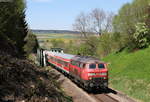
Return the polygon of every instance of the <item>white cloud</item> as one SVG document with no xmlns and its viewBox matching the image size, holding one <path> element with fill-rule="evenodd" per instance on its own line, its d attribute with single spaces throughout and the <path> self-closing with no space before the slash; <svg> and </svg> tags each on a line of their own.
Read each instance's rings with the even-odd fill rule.
<svg viewBox="0 0 150 102">
<path fill-rule="evenodd" d="M 33 0 L 31 1 L 38 2 L 50 2 L 54 0 Z"/>
</svg>

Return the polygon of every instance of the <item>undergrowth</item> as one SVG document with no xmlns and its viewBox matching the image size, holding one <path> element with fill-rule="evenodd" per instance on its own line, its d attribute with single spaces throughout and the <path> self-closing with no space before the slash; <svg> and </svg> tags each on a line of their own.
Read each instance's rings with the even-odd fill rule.
<svg viewBox="0 0 150 102">
<path fill-rule="evenodd" d="M 6 53 L 0 52 L 0 102 L 72 102 L 72 99 L 66 95 L 65 94 L 61 89 L 60 84 L 62 82 L 57 81 L 57 80 L 59 77 L 60 76 L 55 74 L 55 73 L 48 71 L 45 70 L 36 66 L 36 65 L 25 59 L 19 59 L 11 56 Z"/>
</svg>

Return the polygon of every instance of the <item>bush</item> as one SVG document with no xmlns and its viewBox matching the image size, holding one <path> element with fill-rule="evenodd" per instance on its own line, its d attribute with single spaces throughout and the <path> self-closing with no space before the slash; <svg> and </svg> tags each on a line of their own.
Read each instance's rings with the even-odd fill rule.
<svg viewBox="0 0 150 102">
<path fill-rule="evenodd" d="M 133 36 L 134 39 L 136 43 L 138 49 L 139 48 L 145 48 L 149 46 L 150 42 L 150 31 L 146 25 L 145 23 L 138 23 L 136 26 L 136 31 Z"/>
<path fill-rule="evenodd" d="M 124 47 L 126 43 L 126 36 L 124 35 L 120 35 L 122 34 L 116 32 L 114 33 L 106 33 L 102 35 L 101 36 L 99 39 L 98 46 L 97 47 L 97 51 L 96 55 L 100 57 L 102 57 L 106 56 L 111 53 L 113 52 L 117 52 L 121 50 L 123 47 L 124 49 Z"/>
<path fill-rule="evenodd" d="M 64 48 L 65 44 L 66 43 L 62 40 L 60 39 L 53 39 L 50 41 L 52 45 L 52 47 L 57 47 Z"/>
<path fill-rule="evenodd" d="M 29 34 L 28 32 L 27 41 L 26 39 L 27 42 L 24 47 L 24 49 L 26 53 L 27 56 L 32 53 L 36 53 L 38 47 L 39 47 L 37 39 L 35 35 L 30 32 Z"/>
<path fill-rule="evenodd" d="M 112 49 L 111 46 L 112 43 L 111 36 L 110 34 L 105 34 L 101 35 L 101 37 L 99 39 L 99 43 L 97 51 L 97 54 L 101 57 L 105 56 L 110 53 Z"/>
</svg>

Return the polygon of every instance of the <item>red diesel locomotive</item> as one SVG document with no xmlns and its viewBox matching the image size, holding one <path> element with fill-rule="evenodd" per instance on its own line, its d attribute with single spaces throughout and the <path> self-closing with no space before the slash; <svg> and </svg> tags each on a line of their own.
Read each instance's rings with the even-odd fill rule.
<svg viewBox="0 0 150 102">
<path fill-rule="evenodd" d="M 98 60 L 98 59 L 91 57 L 75 55 L 60 53 L 48 51 L 44 54 L 46 55 L 47 63 L 54 65 L 56 67 L 63 72 L 68 75 L 76 82 L 81 85 L 85 88 L 87 89 L 96 88 L 103 88 L 103 89 L 108 87 L 108 73 L 107 64 L 104 62 Z"/>
</svg>

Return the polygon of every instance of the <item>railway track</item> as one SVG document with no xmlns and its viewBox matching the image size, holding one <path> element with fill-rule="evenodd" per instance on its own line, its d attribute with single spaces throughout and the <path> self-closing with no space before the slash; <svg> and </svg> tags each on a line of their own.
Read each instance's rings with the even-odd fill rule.
<svg viewBox="0 0 150 102">
<path fill-rule="evenodd" d="M 106 94 L 95 94 L 97 95 L 93 94 L 91 94 L 89 95 L 95 98 L 97 102 L 119 102 L 119 101 L 110 96 Z"/>
<path fill-rule="evenodd" d="M 105 90 L 95 90 L 95 92 L 89 94 L 90 96 L 94 98 L 97 102 L 137 102 L 137 100 L 133 99 L 122 93 L 118 91 L 116 91 L 110 88 L 109 88 Z"/>
<path fill-rule="evenodd" d="M 98 90 L 96 89 L 95 91 L 91 92 L 89 92 L 85 90 L 80 86 L 73 81 L 69 78 L 66 76 L 65 76 L 57 70 L 55 69 L 50 69 L 57 74 L 61 74 L 62 76 L 60 80 L 70 80 L 68 81 L 67 81 L 67 85 L 65 81 L 65 83 L 63 87 L 66 91 L 67 89 L 69 93 L 75 102 L 137 102 L 123 94 L 120 93 L 120 92 L 113 90 L 115 89 L 109 88 L 105 90 Z M 64 79 L 65 78 L 67 79 Z"/>
</svg>

